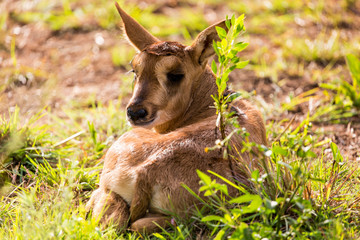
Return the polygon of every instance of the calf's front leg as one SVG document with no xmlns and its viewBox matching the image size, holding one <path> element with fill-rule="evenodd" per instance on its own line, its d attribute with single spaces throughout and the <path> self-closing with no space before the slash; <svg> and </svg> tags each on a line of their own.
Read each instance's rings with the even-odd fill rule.
<svg viewBox="0 0 360 240">
<path fill-rule="evenodd" d="M 113 192 L 100 188 L 94 191 L 89 201 L 86 206 L 87 211 L 92 209 L 92 213 L 93 217 L 101 217 L 100 221 L 105 227 L 114 224 L 119 231 L 125 230 L 127 228 L 130 216 L 129 207 L 124 199 L 119 195 Z"/>
<path fill-rule="evenodd" d="M 147 213 L 144 217 L 137 220 L 130 225 L 130 230 L 135 231 L 141 233 L 148 234 L 160 231 L 168 226 L 172 225 L 171 222 L 171 217 L 160 214 L 157 214 Z"/>
</svg>

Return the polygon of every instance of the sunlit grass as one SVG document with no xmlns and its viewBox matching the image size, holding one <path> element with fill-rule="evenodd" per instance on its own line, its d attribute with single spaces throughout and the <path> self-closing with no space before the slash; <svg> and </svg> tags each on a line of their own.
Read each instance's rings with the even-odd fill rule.
<svg viewBox="0 0 360 240">
<path fill-rule="evenodd" d="M 47 4 L 44 0 L 34 3 L 29 1 L 25 1 L 29 7 L 13 12 L 11 16 L 14 20 L 25 24 L 35 22 L 44 22 L 52 31 L 78 29 L 84 29 L 86 30 L 100 28 L 109 29 L 113 29 L 121 22 L 114 7 L 114 3 L 110 1 L 98 0 L 93 0 L 84 4 L 83 0 L 69 1 L 63 1 L 63 3 Z M 128 13 L 132 16 L 151 32 L 156 35 L 165 37 L 178 34 L 185 38 L 189 39 L 189 34 L 202 29 L 206 27 L 208 23 L 205 20 L 200 8 L 183 7 L 179 11 L 174 11 L 167 13 L 152 13 L 156 10 L 157 4 L 149 5 L 146 7 L 142 7 L 138 4 L 127 1 L 120 1 L 120 4 L 124 6 Z M 194 14 L 195 10 L 198 14 Z"/>
<path fill-rule="evenodd" d="M 254 17 L 250 18 L 247 24 L 247 28 L 249 33 L 252 34 L 258 34 L 267 36 L 268 35 L 277 34 L 281 34 L 287 31 L 288 30 L 288 26 L 289 24 L 294 22 L 294 15 L 275 15 L 272 13 L 261 13 L 261 14 L 253 16 Z M 266 19 L 266 21 L 263 20 Z"/>
<path fill-rule="evenodd" d="M 284 43 L 284 56 L 287 60 L 292 57 L 296 57 L 300 61 L 305 61 L 309 62 L 313 61 L 317 62 L 326 66 L 329 63 L 338 61 L 343 59 L 346 53 L 344 48 L 342 46 L 344 43 L 340 41 L 340 37 L 339 32 L 334 30 L 330 33 L 322 33 L 317 36 L 314 40 L 305 37 L 305 39 L 299 38 L 287 39 Z"/>
<path fill-rule="evenodd" d="M 136 52 L 134 49 L 127 44 L 122 44 L 124 45 L 121 45 L 114 47 L 110 50 L 111 52 L 112 61 L 115 66 L 126 66 L 128 69 L 129 70 L 130 66 L 129 64 L 133 57 Z"/>
</svg>

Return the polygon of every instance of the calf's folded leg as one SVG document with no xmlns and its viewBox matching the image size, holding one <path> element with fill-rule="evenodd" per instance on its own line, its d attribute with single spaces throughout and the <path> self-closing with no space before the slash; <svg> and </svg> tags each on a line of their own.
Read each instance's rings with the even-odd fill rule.
<svg viewBox="0 0 360 240">
<path fill-rule="evenodd" d="M 140 233 L 149 234 L 161 231 L 161 229 L 171 225 L 171 217 L 162 215 L 163 214 L 156 214 L 148 213 L 144 217 L 137 220 L 130 225 L 130 230 L 135 231 Z"/>
<path fill-rule="evenodd" d="M 92 213 L 93 217 L 101 217 L 100 221 L 104 226 L 108 226 L 113 223 L 119 231 L 124 230 L 127 228 L 130 216 L 129 207 L 123 198 L 117 194 L 113 192 L 107 191 L 100 188 L 94 191 L 89 201 L 86 206 L 86 208 L 89 212 L 92 208 Z"/>
</svg>

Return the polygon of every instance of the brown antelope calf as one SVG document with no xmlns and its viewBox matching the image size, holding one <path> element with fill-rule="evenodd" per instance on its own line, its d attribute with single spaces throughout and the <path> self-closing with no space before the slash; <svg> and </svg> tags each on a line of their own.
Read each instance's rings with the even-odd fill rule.
<svg viewBox="0 0 360 240">
<path fill-rule="evenodd" d="M 218 40 L 215 25 L 226 29 L 224 21 L 211 26 L 201 32 L 191 46 L 185 46 L 176 42 L 163 42 L 154 37 L 127 14 L 116 4 L 124 24 L 126 35 L 139 52 L 131 62 L 135 76 L 134 92 L 127 108 L 128 120 L 134 128 L 120 137 L 107 152 L 100 181 L 100 186 L 92 195 L 87 205 L 93 212 L 93 216 L 102 216 L 101 221 L 106 224 L 115 223 L 121 230 L 129 225 L 131 230 L 151 232 L 155 231 L 158 225 L 164 227 L 169 219 L 167 212 L 174 212 L 180 216 L 186 216 L 190 208 L 200 203 L 180 185 L 184 183 L 198 193 L 199 179 L 196 173 L 196 169 L 203 171 L 211 170 L 229 179 L 247 182 L 242 166 L 256 163 L 257 159 L 251 159 L 250 154 L 244 153 L 239 157 L 242 163 L 236 163 L 232 171 L 228 160 L 223 159 L 221 151 L 204 151 L 205 147 L 213 146 L 220 134 L 216 128 L 216 114 L 211 95 L 218 93 L 214 74 L 207 65 L 208 59 L 214 55 L 212 44 L 213 40 Z M 237 111 L 238 121 L 249 132 L 249 141 L 266 145 L 266 135 L 263 121 L 259 112 L 245 100 L 237 100 L 229 106 L 233 111 Z M 233 136 L 231 142 L 233 149 L 241 150 L 241 136 Z M 236 194 L 235 189 L 229 190 L 232 194 Z"/>
</svg>

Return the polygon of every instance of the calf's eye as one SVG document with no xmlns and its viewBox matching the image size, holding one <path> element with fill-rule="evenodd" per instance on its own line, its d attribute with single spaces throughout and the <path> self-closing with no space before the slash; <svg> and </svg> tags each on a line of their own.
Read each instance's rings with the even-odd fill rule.
<svg viewBox="0 0 360 240">
<path fill-rule="evenodd" d="M 167 80 L 172 83 L 180 83 L 183 78 L 184 78 L 184 74 L 182 73 L 171 73 L 171 72 L 167 74 Z"/>
</svg>

